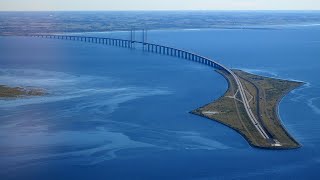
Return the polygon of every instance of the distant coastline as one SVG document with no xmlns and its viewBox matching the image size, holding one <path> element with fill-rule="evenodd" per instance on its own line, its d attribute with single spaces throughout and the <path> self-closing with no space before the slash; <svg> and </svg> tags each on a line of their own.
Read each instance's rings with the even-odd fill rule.
<svg viewBox="0 0 320 180">
<path fill-rule="evenodd" d="M 62 33 L 97 32 L 122 31 L 127 31 L 133 28 L 139 30 L 143 29 L 154 30 L 177 30 L 200 29 L 255 29 L 266 30 L 270 29 L 295 28 L 310 26 L 320 26 L 320 11 L 68 11 L 64 11 L 48 12 L 45 11 L 41 12 L 0 12 L 0 23 L 2 27 L 0 30 L 0 35 L 22 35 L 40 33 Z"/>
</svg>

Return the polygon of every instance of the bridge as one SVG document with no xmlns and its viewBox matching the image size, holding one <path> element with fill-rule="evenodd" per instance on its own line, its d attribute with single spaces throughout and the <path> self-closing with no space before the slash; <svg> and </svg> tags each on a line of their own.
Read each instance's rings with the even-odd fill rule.
<svg viewBox="0 0 320 180">
<path fill-rule="evenodd" d="M 76 36 L 66 35 L 40 35 L 31 35 L 35 37 L 66 40 L 80 41 L 84 42 L 101 44 L 126 48 L 130 48 L 131 49 L 135 47 L 135 44 L 141 44 L 143 51 L 180 58 L 196 62 L 217 69 L 222 70 L 226 72 L 231 75 L 236 83 L 241 96 L 242 101 L 247 114 L 253 124 L 262 137 L 266 139 L 274 144 L 275 141 L 271 138 L 268 132 L 261 124 L 257 119 L 252 111 L 250 107 L 249 102 L 242 84 L 239 78 L 232 70 L 221 64 L 207 57 L 202 56 L 198 54 L 184 50 L 172 47 L 134 40 L 131 37 L 131 40 L 111 38 L 99 37 Z"/>
</svg>

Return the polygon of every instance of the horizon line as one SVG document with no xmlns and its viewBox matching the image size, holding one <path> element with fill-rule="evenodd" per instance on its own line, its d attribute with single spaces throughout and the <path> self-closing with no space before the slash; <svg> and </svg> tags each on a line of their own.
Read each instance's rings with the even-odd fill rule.
<svg viewBox="0 0 320 180">
<path fill-rule="evenodd" d="M 155 11 L 157 12 L 164 11 L 162 12 L 175 11 L 239 11 L 237 12 L 242 11 L 246 12 L 251 11 L 251 12 L 256 11 L 301 11 L 320 11 L 320 9 L 255 9 L 257 10 L 248 9 L 240 10 L 242 9 L 226 10 L 210 9 L 206 10 L 202 9 L 187 9 L 183 10 L 179 9 L 177 10 L 171 9 L 167 9 L 169 10 L 163 9 L 147 10 L 143 9 L 139 10 L 140 9 L 134 10 L 122 10 L 118 9 L 120 10 L 0 10 L 0 12 L 85 12 L 83 11 L 92 12 L 101 11 L 101 12 L 105 11 L 105 12 L 109 11 L 110 12 L 139 12 L 143 11 L 146 12 L 151 12 Z"/>
</svg>

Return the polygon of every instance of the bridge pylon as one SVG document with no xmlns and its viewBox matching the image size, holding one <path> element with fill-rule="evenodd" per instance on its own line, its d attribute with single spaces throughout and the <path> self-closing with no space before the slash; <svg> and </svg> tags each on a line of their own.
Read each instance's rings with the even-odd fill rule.
<svg viewBox="0 0 320 180">
<path fill-rule="evenodd" d="M 133 48 L 131 49 L 135 48 L 135 30 L 133 27 L 130 32 L 130 48 Z"/>
<path fill-rule="evenodd" d="M 146 49 L 147 39 L 147 29 L 143 29 L 142 32 L 142 49 L 145 50 Z"/>
</svg>

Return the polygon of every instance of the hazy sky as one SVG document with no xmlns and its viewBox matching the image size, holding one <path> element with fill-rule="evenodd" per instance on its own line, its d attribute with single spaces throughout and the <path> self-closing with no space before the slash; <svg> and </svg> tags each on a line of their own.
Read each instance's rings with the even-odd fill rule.
<svg viewBox="0 0 320 180">
<path fill-rule="evenodd" d="M 0 0 L 0 10 L 64 10 L 320 10 L 320 0 Z"/>
</svg>

